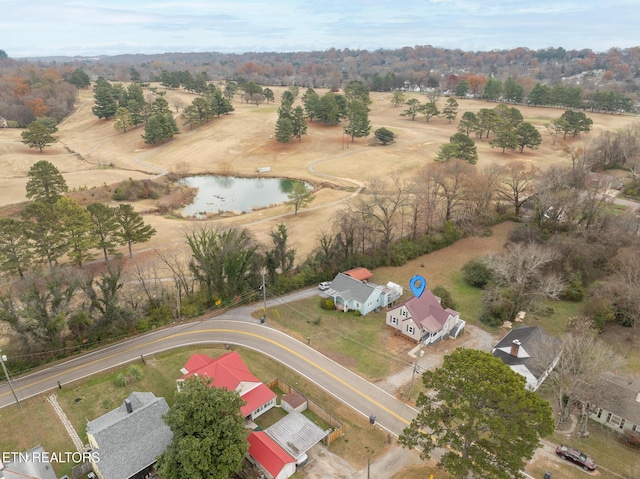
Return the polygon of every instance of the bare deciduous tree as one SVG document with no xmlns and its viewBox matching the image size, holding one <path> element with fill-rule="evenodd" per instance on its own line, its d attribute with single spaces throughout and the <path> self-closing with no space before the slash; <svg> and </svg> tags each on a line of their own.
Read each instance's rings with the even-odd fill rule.
<svg viewBox="0 0 640 479">
<path fill-rule="evenodd" d="M 396 177 L 392 179 L 391 185 L 380 179 L 374 179 L 369 182 L 369 187 L 366 195 L 361 195 L 357 204 L 357 208 L 364 216 L 368 218 L 372 225 L 374 230 L 378 235 L 381 247 L 388 256 L 391 243 L 395 236 L 395 232 L 398 225 L 398 217 L 405 204 L 405 193 L 406 187 L 403 181 Z"/>
<path fill-rule="evenodd" d="M 458 219 L 458 214 L 462 209 L 466 200 L 465 181 L 472 173 L 474 167 L 467 162 L 460 160 L 454 159 L 443 163 L 441 162 L 433 163 L 428 166 L 427 173 L 436 187 L 437 187 L 438 195 L 444 203 L 444 221 L 448 221 L 452 219 Z"/>
<path fill-rule="evenodd" d="M 509 317 L 513 318 L 519 310 L 534 310 L 539 299 L 546 297 L 557 300 L 565 288 L 564 280 L 549 267 L 558 259 L 558 251 L 548 246 L 534 243 L 511 243 L 503 254 L 489 256 L 487 260 L 490 268 L 494 274 L 495 287 L 502 291 L 506 291 L 511 303 L 511 310 Z"/>
<path fill-rule="evenodd" d="M 576 407 L 580 407 L 580 417 L 581 432 L 586 433 L 590 408 L 597 404 L 607 393 L 608 384 L 606 373 L 615 371 L 623 364 L 622 359 L 615 354 L 612 348 L 597 337 L 594 332 L 581 326 L 579 330 L 566 334 L 563 338 L 563 347 L 560 359 L 555 368 L 548 378 L 546 383 L 552 390 L 559 414 L 559 423 L 565 422 Z M 584 322 L 578 320 L 577 324 L 584 326 Z"/>
<path fill-rule="evenodd" d="M 504 167 L 498 183 L 496 192 L 498 197 L 503 199 L 514 206 L 514 214 L 518 216 L 522 205 L 536 193 L 535 184 L 540 171 L 535 165 L 518 160 L 508 162 Z"/>
</svg>

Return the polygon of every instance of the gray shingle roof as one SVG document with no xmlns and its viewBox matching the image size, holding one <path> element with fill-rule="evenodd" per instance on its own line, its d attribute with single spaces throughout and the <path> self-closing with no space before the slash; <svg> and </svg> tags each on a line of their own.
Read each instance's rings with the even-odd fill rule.
<svg viewBox="0 0 640 479">
<path fill-rule="evenodd" d="M 353 299 L 360 303 L 365 303 L 366 301 L 372 294 L 376 288 L 376 285 L 374 285 L 360 281 L 342 273 L 338 273 L 338 274 L 331 283 L 330 289 L 336 292 L 330 296 L 340 295 L 345 300 Z"/>
<path fill-rule="evenodd" d="M 47 451 L 39 445 L 26 452 L 24 458 L 33 459 L 23 463 L 18 456 L 14 462 L 4 464 L 6 469 L 0 471 L 0 478 L 9 479 L 22 479 L 26 478 L 51 479 L 56 479 L 57 477 L 49 461 L 42 460 Z"/>
<path fill-rule="evenodd" d="M 133 392 L 128 398 L 132 405 L 132 412 L 128 414 L 124 403 L 118 408 L 88 423 L 87 428 L 87 433 L 93 435 L 98 446 L 99 460 L 97 466 L 104 479 L 127 479 L 155 462 L 158 456 L 165 450 L 172 440 L 172 432 L 162 418 L 170 410 L 164 398 L 156 397 L 153 393 L 141 392 Z"/>
<path fill-rule="evenodd" d="M 560 352 L 562 347 L 562 342 L 558 339 L 548 334 L 538 327 L 533 327 L 523 326 L 510 332 L 493 348 L 493 355 L 503 360 L 503 362 L 510 366 L 523 365 L 537 378 L 541 377 Z M 520 344 L 519 348 L 520 350 L 518 357 L 511 355 L 509 351 L 514 340 L 518 340 Z"/>
<path fill-rule="evenodd" d="M 631 422 L 636 425 L 640 425 L 640 380 L 630 377 L 623 377 L 612 374 L 607 374 L 606 377 L 609 385 L 607 389 L 608 393 L 597 405 L 597 406 L 605 409 Z"/>
</svg>

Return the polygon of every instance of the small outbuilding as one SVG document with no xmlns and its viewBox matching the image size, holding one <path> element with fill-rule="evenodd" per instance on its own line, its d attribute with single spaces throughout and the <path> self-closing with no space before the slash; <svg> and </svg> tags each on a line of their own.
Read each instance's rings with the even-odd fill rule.
<svg viewBox="0 0 640 479">
<path fill-rule="evenodd" d="M 281 406 L 285 411 L 289 413 L 295 411 L 300 413 L 307 409 L 308 405 L 307 398 L 298 392 L 293 391 L 290 393 L 282 396 L 281 401 Z"/>
<path fill-rule="evenodd" d="M 278 444 L 264 431 L 254 431 L 248 436 L 247 440 L 249 444 L 248 455 L 248 459 L 259 467 L 266 475 L 267 479 L 286 479 L 293 475 L 296 471 L 296 460 Z"/>
</svg>

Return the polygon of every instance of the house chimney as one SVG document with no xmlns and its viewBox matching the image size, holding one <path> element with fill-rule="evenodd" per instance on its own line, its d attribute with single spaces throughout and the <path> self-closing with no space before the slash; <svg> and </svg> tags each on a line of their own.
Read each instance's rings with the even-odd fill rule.
<svg viewBox="0 0 640 479">
<path fill-rule="evenodd" d="M 516 339 L 512 341 L 512 342 L 510 354 L 515 357 L 518 357 L 519 350 L 521 343 L 518 339 Z"/>
<path fill-rule="evenodd" d="M 129 399 L 125 399 L 125 401 L 124 402 L 127 413 L 132 413 L 133 409 L 131 401 Z"/>
</svg>

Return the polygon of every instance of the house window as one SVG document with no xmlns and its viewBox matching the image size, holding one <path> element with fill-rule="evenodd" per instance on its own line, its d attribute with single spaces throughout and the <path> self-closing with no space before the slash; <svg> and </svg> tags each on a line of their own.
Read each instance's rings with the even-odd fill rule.
<svg viewBox="0 0 640 479">
<path fill-rule="evenodd" d="M 603 410 L 601 409 L 603 408 L 599 408 L 597 414 L 597 418 L 601 418 Z"/>
<path fill-rule="evenodd" d="M 391 317 L 391 322 L 392 324 L 396 324 L 398 323 L 398 319 L 394 316 Z"/>
<path fill-rule="evenodd" d="M 409 325 L 407 327 L 407 333 L 413 335 L 415 331 L 415 328 L 413 326 Z"/>
<path fill-rule="evenodd" d="M 640 432 L 640 425 L 633 425 L 631 429 L 636 432 Z"/>
<path fill-rule="evenodd" d="M 401 311 L 401 315 L 404 317 L 408 316 L 407 315 L 407 311 L 403 309 Z"/>
<path fill-rule="evenodd" d="M 621 424 L 622 422 L 623 424 L 623 419 L 620 417 L 616 415 L 611 415 L 609 422 L 614 425 L 622 427 Z"/>
</svg>

